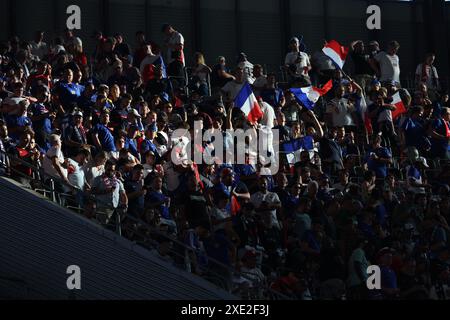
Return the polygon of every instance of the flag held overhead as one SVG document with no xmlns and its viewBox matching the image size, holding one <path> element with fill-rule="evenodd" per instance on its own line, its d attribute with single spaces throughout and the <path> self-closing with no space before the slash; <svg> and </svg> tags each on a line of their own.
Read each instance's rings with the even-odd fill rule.
<svg viewBox="0 0 450 320">
<path fill-rule="evenodd" d="M 345 62 L 347 56 L 349 52 L 349 48 L 343 46 L 336 41 L 334 40 L 329 41 L 331 42 L 326 43 L 326 44 L 322 50 L 323 53 L 333 60 L 334 63 L 341 69 L 342 69 Z"/>
<path fill-rule="evenodd" d="M 291 88 L 290 90 L 295 96 L 297 101 L 305 107 L 310 110 L 312 110 L 315 104 L 321 96 L 325 95 L 332 87 L 332 81 L 330 80 L 321 88 L 314 87 L 312 86 L 300 88 Z"/>
</svg>

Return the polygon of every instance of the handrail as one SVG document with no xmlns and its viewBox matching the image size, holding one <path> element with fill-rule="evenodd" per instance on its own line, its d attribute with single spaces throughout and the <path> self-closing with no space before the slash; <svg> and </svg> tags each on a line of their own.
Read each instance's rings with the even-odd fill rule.
<svg viewBox="0 0 450 320">
<path fill-rule="evenodd" d="M 139 224 L 144 227 L 149 231 L 154 234 L 158 236 L 163 237 L 175 244 L 183 248 L 189 252 L 196 252 L 195 248 L 190 247 L 176 238 L 172 237 L 169 235 L 163 233 L 159 230 L 149 225 L 144 221 L 130 215 L 126 215 L 125 217 Z M 240 276 L 251 282 L 254 280 L 252 279 L 244 273 L 236 270 L 224 264 L 219 261 L 207 256 L 208 264 L 212 261 L 215 265 L 228 270 L 232 274 Z M 280 298 L 284 299 L 288 299 L 288 297 L 281 294 L 277 292 L 272 292 L 273 290 L 268 287 L 257 288 L 262 289 L 267 291 L 274 295 L 279 295 Z M 217 273 L 207 268 L 207 271 L 215 274 Z M 180 253 L 173 252 L 178 255 Z M 137 230 L 133 230 L 134 233 Z M 184 255 L 182 258 L 185 259 Z"/>
<path fill-rule="evenodd" d="M 177 239 L 169 236 L 165 234 L 141 220 L 127 214 L 121 216 L 119 212 L 116 212 L 116 233 L 122 236 L 121 231 L 121 226 L 118 227 L 117 224 L 122 224 L 121 218 L 126 218 L 131 220 L 143 227 L 152 233 L 152 234 L 164 237 L 185 250 L 195 253 L 195 248 L 190 247 Z M 228 271 L 232 275 L 238 275 L 246 279 L 251 282 L 254 282 L 249 277 L 210 257 L 206 255 L 209 267 L 216 266 Z M 204 269 L 205 273 L 204 278 L 209 281 L 215 283 L 213 280 L 220 281 L 224 281 L 224 277 L 210 268 L 204 268 L 199 263 L 199 267 Z M 70 195 L 56 191 L 53 185 L 52 185 L 50 190 L 44 188 L 44 192 L 48 191 L 51 195 L 52 201 L 58 204 L 56 195 L 66 197 Z M 280 299 L 289 299 L 289 297 L 275 291 L 268 287 L 258 288 L 258 289 L 262 290 L 272 296 L 276 296 Z M 39 173 L 40 169 L 37 167 L 17 157 L 13 157 L 14 160 L 25 166 L 26 166 Z M 11 167 L 9 168 L 17 174 L 27 178 L 32 178 L 22 172 L 18 171 Z M 233 286 L 232 279 L 231 277 L 230 280 L 231 286 Z M 12 156 L 6 152 L 5 153 L 8 157 Z M 133 229 L 133 233 L 137 233 L 137 230 Z M 175 254 L 180 255 L 178 252 L 172 252 Z M 50 176 L 51 179 L 56 178 Z M 211 275 L 215 277 L 211 279 Z"/>
</svg>

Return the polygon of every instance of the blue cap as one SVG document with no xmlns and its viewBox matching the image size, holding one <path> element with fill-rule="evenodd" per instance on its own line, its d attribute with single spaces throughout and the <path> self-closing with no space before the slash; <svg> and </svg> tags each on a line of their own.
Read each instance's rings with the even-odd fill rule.
<svg viewBox="0 0 450 320">
<path fill-rule="evenodd" d="M 217 184 L 215 187 L 215 191 L 217 192 L 221 192 L 227 196 L 228 197 L 232 196 L 231 195 L 224 183 L 220 182 L 222 183 Z"/>
<path fill-rule="evenodd" d="M 157 122 L 153 122 L 146 127 L 146 131 L 155 132 L 159 131 L 158 130 L 156 123 Z"/>
<path fill-rule="evenodd" d="M 381 85 L 381 82 L 379 80 L 375 79 L 371 82 L 371 85 Z"/>
</svg>

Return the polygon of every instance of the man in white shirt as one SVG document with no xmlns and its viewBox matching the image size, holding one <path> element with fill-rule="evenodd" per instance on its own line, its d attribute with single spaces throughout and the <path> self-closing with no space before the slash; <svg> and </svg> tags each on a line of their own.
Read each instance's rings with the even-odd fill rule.
<svg viewBox="0 0 450 320">
<path fill-rule="evenodd" d="M 254 81 L 252 85 L 253 91 L 256 97 L 260 96 L 262 91 L 266 87 L 267 83 L 267 78 L 263 73 L 263 69 L 261 65 L 257 64 L 253 66 L 253 73 Z"/>
<path fill-rule="evenodd" d="M 83 148 L 77 152 L 75 157 L 68 159 L 68 179 L 71 184 L 75 187 L 75 194 L 76 202 L 78 206 L 83 207 L 84 203 L 83 199 L 85 187 L 90 187 L 86 181 L 84 170 L 82 168 L 87 162 L 90 155 L 89 151 Z"/>
<path fill-rule="evenodd" d="M 344 85 L 339 85 L 336 89 L 335 98 L 330 101 L 327 106 L 326 111 L 326 115 L 327 121 L 330 125 L 330 127 L 337 127 L 354 126 L 355 124 L 352 117 L 352 113 L 354 110 L 354 104 L 344 97 L 345 89 Z"/>
<path fill-rule="evenodd" d="M 275 112 L 272 106 L 266 102 L 263 101 L 262 98 L 258 97 L 258 102 L 260 106 L 263 116 L 261 120 L 260 121 L 261 124 L 265 126 L 269 129 L 271 129 L 274 127 L 275 113 Z"/>
<path fill-rule="evenodd" d="M 149 42 L 146 46 L 146 54 L 145 58 L 142 61 L 140 65 L 140 72 L 142 76 L 144 70 L 146 66 L 154 63 L 159 57 L 159 55 L 155 55 L 152 51 L 151 45 Z"/>
<path fill-rule="evenodd" d="M 31 50 L 31 54 L 38 57 L 40 61 L 41 60 L 42 60 L 44 56 L 48 53 L 48 49 L 47 44 L 43 41 L 44 35 L 44 31 L 36 31 L 34 40 L 30 42 Z"/>
<path fill-rule="evenodd" d="M 184 51 L 184 39 L 183 35 L 176 30 L 169 24 L 164 24 L 162 28 L 162 32 L 166 35 L 165 42 L 167 49 L 167 54 L 166 59 L 168 64 L 174 61 L 172 54 L 175 51 L 179 51 L 180 53 L 181 62 L 183 63 L 183 66 L 185 66 L 185 59 L 183 49 Z"/>
<path fill-rule="evenodd" d="M 89 151 L 83 148 L 81 148 L 77 153 L 75 157 L 68 159 L 68 179 L 71 184 L 79 190 L 83 190 L 87 184 L 84 171 L 82 168 L 87 162 L 90 155 Z"/>
<path fill-rule="evenodd" d="M 309 57 L 305 52 L 300 52 L 300 40 L 295 37 L 291 39 L 290 44 L 291 51 L 287 53 L 285 59 L 285 63 L 286 67 L 290 69 L 295 65 L 295 76 L 308 76 L 308 73 L 311 69 L 311 65 Z"/>
<path fill-rule="evenodd" d="M 266 217 L 270 223 L 270 226 L 277 228 L 279 230 L 281 229 L 281 225 L 277 217 L 276 213 L 277 209 L 281 208 L 281 202 L 277 194 L 273 192 L 269 192 L 267 188 L 267 179 L 264 175 L 259 178 L 259 191 L 251 195 L 250 200 L 256 208 L 256 212 L 262 214 L 265 221 Z"/>
<path fill-rule="evenodd" d="M 222 87 L 221 91 L 225 98 L 224 101 L 226 102 L 230 102 L 234 101 L 234 100 L 242 88 L 245 82 L 244 79 L 244 72 L 242 68 L 238 67 L 237 67 L 234 72 L 235 80 L 227 82 L 224 87 Z"/>
<path fill-rule="evenodd" d="M 379 80 L 383 83 L 390 81 L 395 81 L 400 84 L 400 73 L 399 58 L 397 54 L 400 47 L 399 43 L 396 41 L 390 41 L 387 52 L 383 51 L 374 56 L 374 59 L 377 63 L 373 66 L 375 70 L 380 76 Z"/>
<path fill-rule="evenodd" d="M 247 56 L 245 53 L 241 52 L 239 55 L 238 60 L 238 64 L 237 66 L 243 69 L 244 73 L 244 81 L 245 81 L 251 84 L 256 80 L 253 76 L 253 70 L 254 66 L 249 60 L 248 62 Z"/>
</svg>

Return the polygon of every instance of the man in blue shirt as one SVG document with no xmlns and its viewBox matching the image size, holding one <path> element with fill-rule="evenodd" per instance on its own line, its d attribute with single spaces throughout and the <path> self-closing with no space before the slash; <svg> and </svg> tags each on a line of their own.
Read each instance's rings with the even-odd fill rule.
<svg viewBox="0 0 450 320">
<path fill-rule="evenodd" d="M 32 123 L 35 134 L 35 138 L 38 145 L 43 148 L 46 152 L 50 147 L 48 139 L 49 135 L 53 132 L 52 123 L 56 115 L 47 108 L 47 104 L 49 96 L 49 92 L 47 86 L 40 86 L 36 88 L 36 92 L 37 102 L 32 104 L 29 109 L 31 116 Z"/>
<path fill-rule="evenodd" d="M 27 127 L 32 127 L 32 123 L 31 119 L 27 116 L 27 112 L 29 105 L 28 100 L 23 100 L 19 102 L 18 107 L 19 109 L 17 115 L 10 115 L 5 117 L 6 122 L 10 136 L 13 140 L 18 141 L 21 134 Z"/>
<path fill-rule="evenodd" d="M 385 300 L 394 299 L 398 295 L 400 290 L 397 285 L 397 277 L 395 271 L 391 268 L 393 256 L 392 255 L 392 249 L 386 247 L 380 250 L 378 254 L 379 260 L 379 265 L 381 273 L 381 289 L 383 297 Z"/>
<path fill-rule="evenodd" d="M 91 134 L 94 145 L 97 149 L 97 151 L 102 151 L 109 152 L 116 151 L 115 143 L 114 138 L 108 126 L 110 118 L 109 112 L 105 110 L 101 113 L 100 118 L 100 122 L 92 128 Z"/>
<path fill-rule="evenodd" d="M 125 181 L 124 186 L 128 199 L 128 212 L 135 217 L 141 217 L 144 212 L 144 201 L 147 191 L 143 184 L 144 168 L 142 165 L 138 164 L 139 165 L 134 166 L 132 172 L 131 177 Z"/>
<path fill-rule="evenodd" d="M 77 84 L 73 83 L 73 71 L 70 69 L 66 69 L 64 72 L 63 79 L 57 83 L 55 88 L 53 91 L 59 98 L 60 101 L 63 106 L 66 107 L 73 103 L 76 103 L 79 97 L 81 96 L 83 87 Z"/>
<path fill-rule="evenodd" d="M 403 134 L 404 138 L 404 147 L 416 147 L 420 151 L 427 151 L 430 147 L 428 138 L 426 136 L 426 132 L 423 119 L 423 115 L 424 109 L 420 106 L 416 106 L 412 108 L 411 116 L 405 120 L 400 129 Z"/>
<path fill-rule="evenodd" d="M 374 139 L 373 143 L 372 148 L 369 152 L 366 158 L 368 169 L 375 172 L 377 179 L 383 179 L 387 176 L 388 164 L 392 164 L 392 154 L 388 149 L 381 146 L 381 136 L 377 135 Z"/>
<path fill-rule="evenodd" d="M 138 151 L 136 139 L 138 132 L 138 128 L 134 125 L 132 125 L 128 128 L 125 143 L 125 149 L 128 149 L 131 154 L 139 160 L 141 159 L 140 153 Z"/>
<path fill-rule="evenodd" d="M 431 138 L 431 155 L 434 157 L 444 159 L 450 159 L 449 147 L 450 133 L 450 109 L 445 107 L 441 108 L 441 116 L 432 121 L 430 128 L 428 133 Z"/>
<path fill-rule="evenodd" d="M 157 132 L 157 128 L 156 123 L 151 123 L 146 129 L 144 135 L 145 133 L 145 138 L 142 142 L 140 148 L 141 155 L 141 159 L 145 159 L 144 155 L 147 151 L 151 151 L 156 155 L 158 154 L 156 146 L 154 143 L 154 140 L 156 136 Z"/>
</svg>

